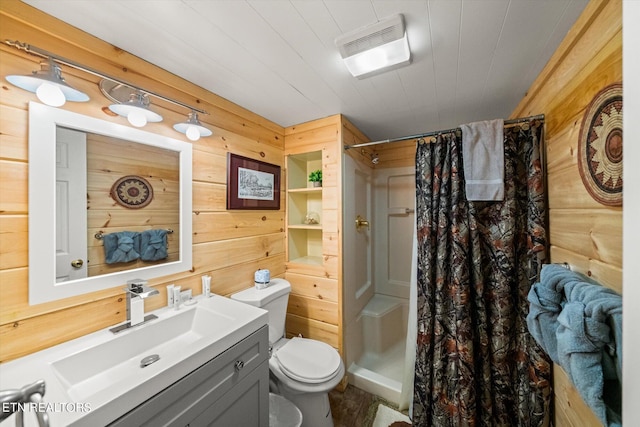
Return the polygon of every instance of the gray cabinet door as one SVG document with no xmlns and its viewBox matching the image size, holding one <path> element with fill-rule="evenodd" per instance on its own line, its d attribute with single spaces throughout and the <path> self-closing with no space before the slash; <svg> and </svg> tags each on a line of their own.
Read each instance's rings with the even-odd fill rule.
<svg viewBox="0 0 640 427">
<path fill-rule="evenodd" d="M 268 328 L 265 326 L 195 370 L 169 387 L 163 390 L 139 406 L 109 425 L 127 427 L 134 426 L 148 426 L 152 427 L 165 426 L 210 425 L 246 425 L 242 423 L 224 424 L 216 420 L 232 420 L 231 415 L 252 421 L 247 426 L 268 426 L 268 374 Z"/>
</svg>

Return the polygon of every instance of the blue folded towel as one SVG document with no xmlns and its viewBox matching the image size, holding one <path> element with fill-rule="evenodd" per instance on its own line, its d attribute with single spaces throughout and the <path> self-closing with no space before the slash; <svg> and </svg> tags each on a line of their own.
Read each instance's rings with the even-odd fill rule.
<svg viewBox="0 0 640 427">
<path fill-rule="evenodd" d="M 553 361 L 564 369 L 584 400 L 605 425 L 614 426 L 621 425 L 622 297 L 612 290 L 592 282 L 585 277 L 558 265 L 545 265 L 542 269 L 540 282 L 533 285 L 529 293 L 530 311 L 527 317 L 527 324 L 530 332 L 534 338 L 549 355 Z"/>
<path fill-rule="evenodd" d="M 546 352 L 554 363 L 559 364 L 557 349 L 557 331 L 558 323 L 557 319 L 562 309 L 563 299 L 563 294 L 557 291 L 552 287 L 543 286 L 542 283 L 536 283 L 531 287 L 528 297 L 530 303 L 529 312 L 526 319 L 529 331 L 534 338 Z M 549 283 L 548 276 L 549 270 L 545 264 L 542 269 L 541 278 L 545 283 Z"/>
<path fill-rule="evenodd" d="M 164 259 L 168 257 L 167 246 L 167 230 L 161 229 L 154 229 L 150 230 L 146 230 L 140 233 L 141 237 L 141 259 L 145 261 L 154 261 Z"/>
<path fill-rule="evenodd" d="M 124 231 L 122 232 L 111 233 L 103 236 L 103 242 L 105 253 L 105 262 L 109 264 L 134 261 L 140 257 L 140 238 L 139 233 L 135 232 Z"/>
</svg>

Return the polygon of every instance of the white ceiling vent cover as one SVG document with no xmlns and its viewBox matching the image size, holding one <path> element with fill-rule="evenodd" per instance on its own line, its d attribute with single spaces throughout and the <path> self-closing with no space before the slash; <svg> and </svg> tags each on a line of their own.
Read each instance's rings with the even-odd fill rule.
<svg viewBox="0 0 640 427">
<path fill-rule="evenodd" d="M 335 43 L 348 69 L 355 77 L 364 78 L 406 65 L 412 61 L 405 29 L 403 15 L 398 14 L 350 32 L 336 38 Z"/>
</svg>

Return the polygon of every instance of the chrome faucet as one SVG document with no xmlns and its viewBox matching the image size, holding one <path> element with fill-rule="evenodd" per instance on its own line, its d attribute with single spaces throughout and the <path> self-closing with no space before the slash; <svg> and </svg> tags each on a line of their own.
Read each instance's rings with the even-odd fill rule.
<svg viewBox="0 0 640 427">
<path fill-rule="evenodd" d="M 28 403 L 36 403 L 35 408 L 39 408 L 39 406 L 45 393 L 45 380 L 39 380 L 31 384 L 25 386 L 20 389 L 4 390 L 0 392 L 0 403 L 2 407 L 0 414 L 0 422 L 14 413 L 16 413 L 16 426 L 22 426 L 24 423 L 24 413 L 21 408 Z M 39 427 L 49 426 L 49 415 L 45 412 L 36 411 Z"/>
<path fill-rule="evenodd" d="M 143 299 L 153 295 L 159 294 L 158 290 L 154 288 L 146 286 L 146 281 L 137 280 L 133 280 L 128 282 L 128 287 L 124 288 L 127 293 L 130 299 L 135 297 L 139 297 Z"/>
<path fill-rule="evenodd" d="M 151 314 L 144 316 L 144 309 L 143 300 L 146 298 L 153 295 L 159 294 L 158 290 L 154 288 L 146 286 L 146 281 L 139 279 L 135 279 L 127 282 L 127 287 L 123 289 L 126 291 L 126 304 L 127 322 L 116 327 L 109 329 L 114 333 L 142 324 L 158 317 L 153 314 Z M 137 304 L 138 299 L 142 300 Z"/>
</svg>

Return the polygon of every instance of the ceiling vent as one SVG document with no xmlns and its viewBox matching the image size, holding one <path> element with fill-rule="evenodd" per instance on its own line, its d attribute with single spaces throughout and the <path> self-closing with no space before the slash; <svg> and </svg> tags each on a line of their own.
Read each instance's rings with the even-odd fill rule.
<svg viewBox="0 0 640 427">
<path fill-rule="evenodd" d="M 411 55 L 402 14 L 398 14 L 342 35 L 335 40 L 336 45 L 349 71 L 356 77 L 360 79 L 368 77 L 406 65 L 411 63 Z"/>
</svg>

